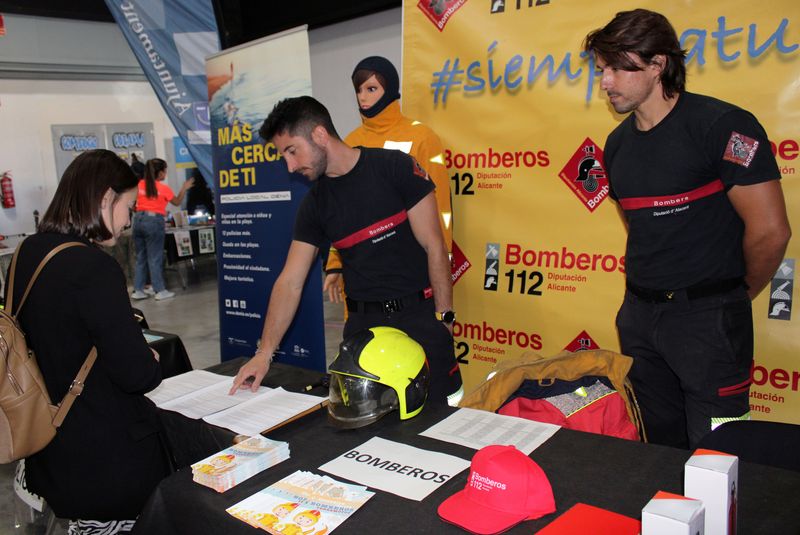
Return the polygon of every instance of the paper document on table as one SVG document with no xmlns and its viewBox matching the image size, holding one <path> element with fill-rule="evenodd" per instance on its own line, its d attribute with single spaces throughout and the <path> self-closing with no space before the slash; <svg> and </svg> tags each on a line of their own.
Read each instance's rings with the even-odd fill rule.
<svg viewBox="0 0 800 535">
<path fill-rule="evenodd" d="M 260 395 L 270 389 L 262 386 L 255 393 L 248 389 L 238 391 L 232 395 L 228 394 L 232 384 L 230 378 L 224 382 L 220 382 L 164 403 L 159 406 L 163 409 L 178 412 L 190 418 L 199 419 L 239 404 Z"/>
<path fill-rule="evenodd" d="M 321 466 L 320 470 L 378 489 L 410 499 L 420 501 L 455 476 L 470 466 L 470 461 L 450 455 L 418 448 L 376 437 Z"/>
<path fill-rule="evenodd" d="M 461 408 L 456 412 L 439 422 L 420 434 L 427 437 L 466 446 L 477 450 L 485 446 L 494 444 L 505 445 L 514 445 L 519 450 L 528 455 L 539 446 L 549 439 L 561 427 L 553 424 L 537 422 L 521 418 L 496 414 L 491 412 L 467 408 Z"/>
<path fill-rule="evenodd" d="M 164 403 L 178 398 L 182 396 L 202 389 L 211 385 L 227 381 L 230 386 L 233 378 L 213 373 L 203 370 L 193 370 L 188 372 L 172 377 L 163 380 L 159 386 L 145 395 L 149 398 L 159 407 Z"/>
<path fill-rule="evenodd" d="M 279 387 L 268 391 L 231 408 L 202 418 L 208 423 L 229 429 L 239 434 L 251 436 L 272 428 L 305 412 L 315 407 L 319 407 L 328 398 L 289 392 Z"/>
</svg>

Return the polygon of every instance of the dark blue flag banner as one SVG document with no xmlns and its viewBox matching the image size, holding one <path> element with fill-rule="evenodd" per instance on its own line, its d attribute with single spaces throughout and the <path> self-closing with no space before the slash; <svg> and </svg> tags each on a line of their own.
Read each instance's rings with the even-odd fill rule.
<svg viewBox="0 0 800 535">
<path fill-rule="evenodd" d="M 216 217 L 219 290 L 220 338 L 222 360 L 252 355 L 257 349 L 272 288 L 285 263 L 291 240 L 296 211 L 309 186 L 309 181 L 301 175 L 289 173 L 285 162 L 272 143 L 259 138 L 258 130 L 278 100 L 311 93 L 310 58 L 307 31 L 302 27 L 226 50 L 208 58 L 206 63 L 211 121 L 216 190 Z M 317 259 L 308 277 L 295 317 L 276 351 L 277 361 L 324 371 L 326 367 L 320 263 Z"/>
<path fill-rule="evenodd" d="M 213 176 L 210 133 L 210 119 L 205 68 L 205 58 L 218 52 L 220 48 L 216 22 L 211 0 L 105 0 L 172 123 L 205 177 Z"/>
</svg>

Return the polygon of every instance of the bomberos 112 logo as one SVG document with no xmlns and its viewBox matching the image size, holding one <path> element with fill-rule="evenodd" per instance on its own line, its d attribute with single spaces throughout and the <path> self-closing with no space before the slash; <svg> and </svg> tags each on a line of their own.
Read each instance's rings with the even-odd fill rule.
<svg viewBox="0 0 800 535">
<path fill-rule="evenodd" d="M 420 0 L 417 5 L 419 9 L 423 12 L 436 27 L 439 31 L 443 31 L 444 28 L 452 15 L 465 4 L 467 0 Z"/>
<path fill-rule="evenodd" d="M 514 9 L 515 8 L 517 12 L 526 7 L 528 8 L 550 4 L 550 0 L 534 0 L 527 0 L 527 6 L 525 6 L 526 2 L 522 2 L 519 0 L 513 1 L 515 0 L 489 0 L 490 8 L 490 14 L 504 13 L 506 10 L 506 4 L 510 2 L 509 10 Z"/>
<path fill-rule="evenodd" d="M 587 137 L 558 175 L 585 206 L 592 212 L 605 200 L 609 192 L 608 178 L 603 163 L 603 152 L 591 139 Z"/>
<path fill-rule="evenodd" d="M 598 345 L 587 332 L 584 330 L 564 348 L 567 351 L 573 352 L 599 349 Z"/>
<path fill-rule="evenodd" d="M 455 240 L 453 240 L 452 245 L 451 273 L 452 283 L 454 286 L 472 265 L 469 260 L 457 244 Z"/>
</svg>

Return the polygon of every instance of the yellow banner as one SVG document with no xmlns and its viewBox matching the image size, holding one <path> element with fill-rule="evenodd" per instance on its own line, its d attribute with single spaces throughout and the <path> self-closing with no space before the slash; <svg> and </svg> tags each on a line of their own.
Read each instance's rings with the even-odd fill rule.
<svg viewBox="0 0 800 535">
<path fill-rule="evenodd" d="M 687 52 L 688 90 L 726 100 L 754 113 L 770 136 L 781 170 L 790 220 L 800 233 L 800 186 L 797 179 L 800 147 L 800 5 L 794 0 L 773 0 L 768 8 L 744 0 L 656 2 L 652 0 L 594 2 L 587 0 L 415 0 L 403 2 L 403 112 L 432 126 L 445 144 L 453 204 L 456 327 L 456 349 L 468 391 L 484 378 L 495 362 L 531 349 L 549 356 L 564 349 L 601 348 L 620 350 L 614 320 L 624 292 L 626 232 L 616 205 L 608 196 L 608 184 L 602 165 L 602 148 L 608 134 L 621 120 L 608 105 L 590 59 L 581 51 L 585 34 L 606 24 L 618 11 L 642 7 L 661 12 L 673 23 Z M 757 347 L 750 404 L 755 418 L 800 423 L 800 343 L 797 323 L 800 311 L 792 311 L 798 241 L 793 239 L 774 281 L 753 303 Z"/>
</svg>

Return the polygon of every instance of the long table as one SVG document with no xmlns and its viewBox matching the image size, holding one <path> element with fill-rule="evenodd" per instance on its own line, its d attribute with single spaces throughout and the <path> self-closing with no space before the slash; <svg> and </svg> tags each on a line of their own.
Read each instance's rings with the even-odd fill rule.
<svg viewBox="0 0 800 535">
<path fill-rule="evenodd" d="M 221 494 L 192 482 L 191 470 L 185 467 L 164 480 L 154 492 L 136 524 L 136 533 L 159 534 L 188 534 L 205 533 L 250 534 L 260 532 L 227 514 L 225 509 L 297 470 L 306 470 L 321 474 L 320 465 L 358 446 L 374 436 L 456 456 L 469 460 L 476 450 L 420 436 L 420 432 L 452 413 L 456 409 L 441 406 L 425 408 L 419 416 L 402 423 L 394 412 L 368 427 L 352 430 L 340 430 L 328 425 L 325 410 L 318 411 L 269 433 L 268 438 L 289 442 L 291 458 Z M 524 522 L 507 532 L 511 534 L 531 534 L 542 528 L 576 503 L 583 502 L 636 518 L 640 517 L 641 509 L 658 490 L 682 493 L 683 466 L 692 452 L 668 447 L 641 443 L 581 432 L 562 429 L 530 455 L 550 478 L 558 512 L 536 520 Z M 739 534 L 800 534 L 800 473 L 742 462 L 739 469 Z M 464 530 L 439 520 L 436 510 L 442 501 L 465 486 L 468 471 L 464 471 L 419 503 L 380 491 L 335 531 L 342 534 L 411 533 L 464 534 Z M 232 433 L 164 411 L 166 425 L 171 426 L 170 436 L 186 434 L 183 440 L 202 444 L 193 453 L 193 462 L 230 444 Z M 291 377 L 291 366 L 280 370 Z M 310 381 L 305 377 L 295 385 Z"/>
</svg>

